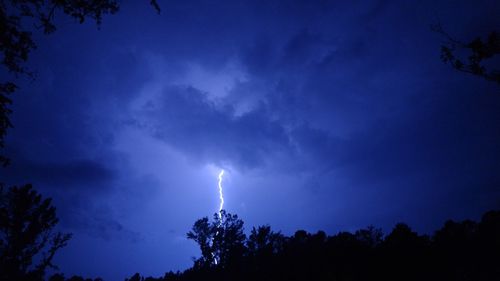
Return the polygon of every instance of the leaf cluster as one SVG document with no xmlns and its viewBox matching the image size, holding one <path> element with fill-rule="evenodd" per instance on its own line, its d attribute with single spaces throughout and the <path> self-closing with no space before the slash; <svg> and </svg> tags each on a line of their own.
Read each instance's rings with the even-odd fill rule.
<svg viewBox="0 0 500 281">
<path fill-rule="evenodd" d="M 500 65 L 494 66 L 495 68 L 488 70 L 487 63 L 500 55 L 500 33 L 496 31 L 491 31 L 485 39 L 478 37 L 469 42 L 463 42 L 455 39 L 446 32 L 444 30 L 439 23 L 431 27 L 436 32 L 440 33 L 446 40 L 441 47 L 441 58 L 443 62 L 449 64 L 455 69 L 462 72 L 469 73 L 500 84 Z"/>
</svg>

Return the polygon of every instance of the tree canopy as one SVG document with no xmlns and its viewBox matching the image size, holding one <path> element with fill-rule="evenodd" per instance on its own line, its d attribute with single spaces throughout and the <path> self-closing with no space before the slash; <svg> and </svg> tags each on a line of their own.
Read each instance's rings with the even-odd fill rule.
<svg viewBox="0 0 500 281">
<path fill-rule="evenodd" d="M 197 220 L 193 226 L 192 230 L 187 233 L 187 238 L 193 240 L 199 245 L 202 255 L 196 262 L 196 266 L 205 268 L 217 265 L 220 267 L 225 267 L 235 262 L 235 260 L 244 253 L 246 236 L 244 233 L 243 222 L 237 215 L 233 215 L 222 210 L 220 214 L 216 213 L 212 222 L 209 222 L 207 217 Z"/>
<path fill-rule="evenodd" d="M 51 199 L 43 199 L 41 195 L 34 190 L 31 185 L 25 185 L 20 187 L 14 186 L 8 189 L 0 188 L 0 280 L 42 280 L 48 268 L 57 269 L 57 267 L 52 263 L 55 253 L 61 248 L 65 246 L 72 235 L 53 231 L 58 221 L 56 214 L 56 208 L 52 206 Z"/>
</svg>

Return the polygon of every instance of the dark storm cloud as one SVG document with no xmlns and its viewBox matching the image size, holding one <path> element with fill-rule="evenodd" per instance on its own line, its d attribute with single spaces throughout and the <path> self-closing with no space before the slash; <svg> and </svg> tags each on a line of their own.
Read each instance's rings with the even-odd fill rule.
<svg viewBox="0 0 500 281">
<path fill-rule="evenodd" d="M 87 209 L 75 211 L 69 214 L 65 214 L 66 218 L 65 226 L 82 233 L 108 241 L 115 240 L 126 240 L 135 243 L 139 242 L 145 238 L 139 232 L 128 228 L 114 218 L 115 215 L 108 210 L 104 209 L 88 211 Z"/>
<path fill-rule="evenodd" d="M 356 165 L 358 169 L 364 171 L 362 180 L 371 182 L 392 177 L 428 177 L 430 181 L 436 183 L 420 189 L 435 189 L 436 185 L 442 185 L 439 189 L 447 189 L 451 191 L 459 186 L 468 185 L 467 189 L 469 193 L 479 191 L 484 182 L 488 182 L 492 185 L 498 185 L 500 179 L 494 170 L 500 165 L 497 157 L 490 156 L 500 154 L 500 147 L 497 142 L 500 137 L 499 130 L 500 120 L 495 107 L 489 102 L 496 100 L 493 104 L 499 101 L 498 97 L 490 96 L 479 97 L 471 95 L 473 89 L 466 89 L 461 92 L 447 93 L 431 103 L 421 104 L 414 104 L 414 111 L 390 124 L 381 124 L 365 134 L 353 146 L 359 149 L 350 149 L 354 152 L 347 156 L 347 162 Z"/>
<path fill-rule="evenodd" d="M 63 27 L 52 37 L 42 38 L 32 60 L 32 68 L 37 70 L 35 82 L 22 84 L 15 98 L 12 119 L 14 126 L 7 136 L 7 154 L 11 159 L 11 164 L 0 172 L 3 181 L 12 184 L 32 183 L 36 189 L 46 196 L 52 197 L 62 226 L 73 232 L 90 234 L 94 237 L 110 239 L 114 237 L 131 241 L 138 241 L 138 234 L 128 229 L 113 212 L 104 212 L 93 209 L 96 204 L 112 204 L 107 196 L 114 193 L 130 190 L 135 182 L 134 173 L 124 172 L 129 168 L 126 156 L 112 149 L 116 139 L 114 130 L 121 127 L 120 115 L 125 114 L 124 107 L 138 92 L 151 75 L 143 59 L 130 48 L 123 48 L 103 39 L 98 43 L 88 38 L 103 35 L 89 25 L 89 33 L 79 32 L 82 37 L 74 36 Z M 133 195 L 141 201 L 143 191 L 135 191 Z M 127 173 L 127 181 L 122 180 Z M 104 56 L 96 57 L 96 53 Z"/>
<path fill-rule="evenodd" d="M 147 101 L 140 114 L 147 117 L 137 122 L 146 126 L 152 134 L 186 153 L 204 161 L 217 163 L 222 165 L 229 163 L 237 165 L 243 168 L 251 168 L 261 165 L 274 154 L 282 152 L 289 149 L 289 142 L 284 128 L 277 122 L 271 120 L 264 107 L 257 108 L 240 116 L 234 116 L 234 109 L 230 106 L 218 107 L 213 101 L 209 100 L 206 94 L 192 87 L 186 86 L 171 86 L 161 92 L 161 97 L 156 100 Z"/>
<path fill-rule="evenodd" d="M 276 152 L 286 153 L 298 166 L 317 165 L 331 169 L 348 164 L 355 173 L 384 177 L 397 174 L 396 171 L 410 175 L 416 170 L 426 170 L 426 163 L 448 150 L 447 141 L 454 142 L 453 135 L 460 134 L 460 125 L 448 129 L 450 134 L 436 132 L 431 116 L 421 122 L 413 121 L 419 116 L 401 113 L 412 106 L 410 99 L 417 94 L 428 100 L 429 87 L 422 78 L 423 70 L 415 69 L 414 61 L 406 59 L 412 56 L 422 57 L 423 61 L 440 66 L 436 51 L 421 47 L 414 39 L 416 33 L 432 40 L 428 22 L 421 21 L 409 6 L 400 7 L 402 15 L 393 14 L 397 9 L 381 1 L 355 12 L 354 22 L 368 22 L 374 26 L 356 27 L 360 32 L 345 33 L 338 24 L 316 25 L 324 19 L 315 19 L 311 8 L 300 9 L 294 4 L 278 8 L 282 14 L 302 13 L 300 19 L 309 18 L 308 24 L 297 23 L 281 34 L 271 37 L 258 27 L 242 41 L 237 58 L 248 74 L 248 80 L 237 83 L 228 98 L 222 98 L 221 105 L 216 106 L 202 91 L 189 86 L 173 87 L 165 91 L 160 100 L 150 102 L 151 108 L 143 112 L 153 134 L 175 147 L 206 162 L 231 163 L 247 167 L 259 167 Z M 253 98 L 254 108 L 240 116 L 236 116 L 231 103 Z M 417 122 L 410 130 L 400 123 Z M 274 19 L 279 27 L 281 21 L 287 21 L 286 17 Z M 409 32 L 402 28 L 401 21 L 408 23 Z M 428 65 L 427 70 L 439 75 Z M 402 86 L 412 82 L 410 89 Z M 324 13 L 336 13 L 329 8 Z M 446 119 L 441 122 L 454 122 Z M 340 24 L 346 19 L 341 17 Z"/>
<path fill-rule="evenodd" d="M 115 177 L 114 171 L 100 162 L 86 159 L 60 163 L 42 162 L 30 162 L 17 157 L 15 162 L 11 164 L 8 168 L 12 182 L 34 182 L 42 184 L 46 186 L 57 188 L 72 188 L 85 187 L 85 189 L 91 189 L 106 184 L 110 184 Z"/>
<path fill-rule="evenodd" d="M 276 38 L 263 35 L 258 35 L 251 44 L 242 48 L 239 55 L 243 64 L 252 75 L 269 79 L 273 79 L 299 71 L 303 71 L 308 66 L 320 63 L 325 59 L 327 55 L 333 52 L 336 47 L 336 43 L 331 34 L 325 36 L 324 31 L 315 30 L 313 31 L 309 28 L 305 28 L 292 33 L 288 36 L 283 36 Z M 307 73 L 302 72 L 301 75 L 307 75 Z"/>
</svg>

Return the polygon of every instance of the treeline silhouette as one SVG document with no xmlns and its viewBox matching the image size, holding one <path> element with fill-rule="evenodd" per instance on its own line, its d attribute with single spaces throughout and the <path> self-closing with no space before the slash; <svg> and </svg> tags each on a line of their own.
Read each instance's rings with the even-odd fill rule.
<svg viewBox="0 0 500 281">
<path fill-rule="evenodd" d="M 457 222 L 450 220 L 432 235 L 420 235 L 404 223 L 398 223 L 387 236 L 379 229 L 372 226 L 353 232 L 341 232 L 331 236 L 322 231 L 311 233 L 301 230 L 289 237 L 274 231 L 267 225 L 252 229 L 247 238 L 243 231 L 243 221 L 236 216 L 223 211 L 220 217 L 216 213 L 211 223 L 205 218 L 198 220 L 187 235 L 199 244 L 202 256 L 196 260 L 193 267 L 182 272 L 168 272 L 161 278 L 142 277 L 137 273 L 126 281 L 177 281 L 200 280 L 461 280 L 482 280 L 487 281 L 500 280 L 500 211 L 490 211 L 484 214 L 480 222 L 468 220 Z"/>
<path fill-rule="evenodd" d="M 403 223 L 397 223 L 389 234 L 384 235 L 381 229 L 372 226 L 352 232 L 340 232 L 331 236 L 322 231 L 313 234 L 299 229 L 291 237 L 272 230 L 269 225 L 253 227 L 247 237 L 244 231 L 244 223 L 238 216 L 222 211 L 213 215 L 212 221 L 205 217 L 196 221 L 186 237 L 199 245 L 201 256 L 195 260 L 192 267 L 182 272 L 168 272 L 162 277 L 142 277 L 138 272 L 125 280 L 130 281 L 185 281 L 208 280 L 406 280 L 470 280 L 485 281 L 500 280 L 500 211 L 490 211 L 484 214 L 479 222 L 467 220 L 461 222 L 449 221 L 431 235 L 420 235 Z M 71 235 L 52 231 L 58 220 L 50 199 L 44 199 L 29 185 L 6 188 L 0 185 L 0 281 L 102 281 L 101 278 L 92 279 L 75 276 L 68 278 L 58 272 L 45 280 L 46 269 L 58 269 L 51 261 L 56 252 L 65 246 Z"/>
</svg>

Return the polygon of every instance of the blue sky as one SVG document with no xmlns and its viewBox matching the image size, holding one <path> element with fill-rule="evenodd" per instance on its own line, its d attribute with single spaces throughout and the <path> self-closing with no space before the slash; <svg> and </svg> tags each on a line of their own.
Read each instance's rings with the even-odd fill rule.
<svg viewBox="0 0 500 281">
<path fill-rule="evenodd" d="M 59 14 L 57 31 L 49 36 L 35 35 L 38 45 L 28 64 L 37 74 L 35 81 L 20 81 L 22 88 L 14 97 L 12 120 L 15 128 L 8 132 L 6 153 L 13 159 L 9 168 L 1 171 L 10 183 L 30 182 L 57 205 L 61 229 L 75 234 L 67 247 L 56 258 L 62 272 L 119 281 L 135 273 L 158 276 L 169 270 L 181 270 L 192 266 L 192 257 L 200 255 L 195 244 L 185 236 L 196 219 L 214 214 L 218 207 L 217 173 L 224 168 L 227 172 L 224 182 L 226 210 L 239 215 L 245 221 L 246 229 L 266 223 L 288 235 L 299 229 L 335 233 L 341 230 L 354 230 L 372 224 L 389 231 L 394 224 L 403 220 L 419 232 L 431 232 L 448 219 L 477 219 L 484 211 L 500 207 L 500 86 L 454 70 L 439 59 L 442 37 L 429 28 L 438 21 L 455 37 L 468 41 L 499 27 L 500 5 L 494 1 L 354 1 L 176 1 L 162 2 L 160 15 L 145 1 L 125 1 L 116 15 L 105 17 L 99 29 L 92 22 L 80 25 Z"/>
</svg>

